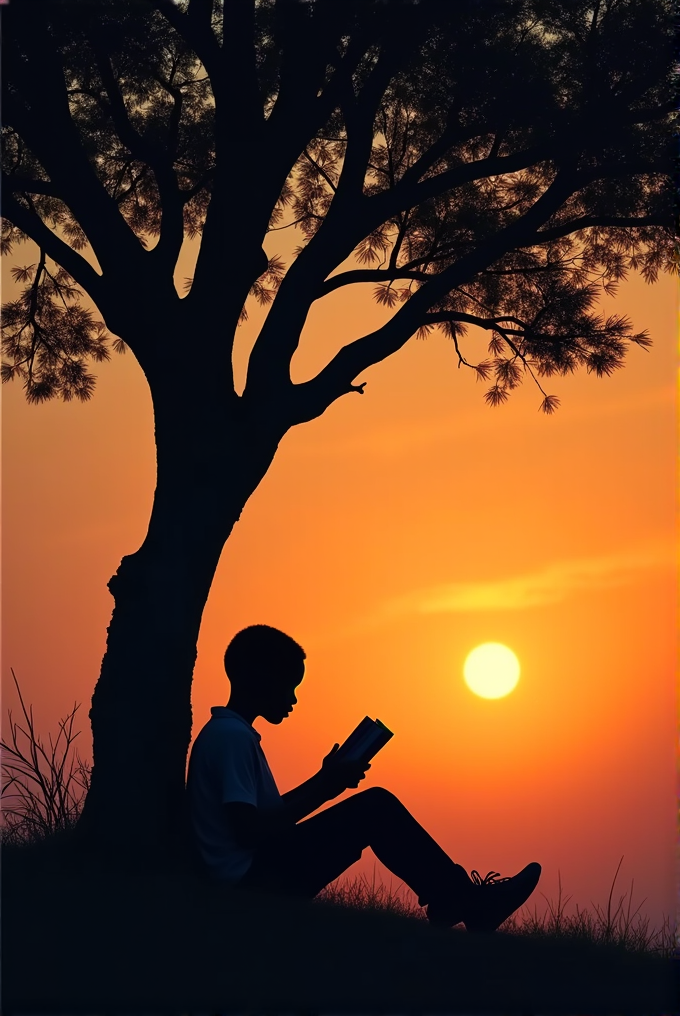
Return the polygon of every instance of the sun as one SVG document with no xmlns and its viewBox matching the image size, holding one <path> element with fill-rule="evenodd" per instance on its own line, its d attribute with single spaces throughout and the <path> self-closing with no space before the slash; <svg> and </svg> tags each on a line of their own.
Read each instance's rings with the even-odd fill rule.
<svg viewBox="0 0 680 1016">
<path fill-rule="evenodd" d="M 504 697 L 514 690 L 519 680 L 520 672 L 520 664 L 515 654 L 504 644 L 489 642 L 478 646 L 469 653 L 465 661 L 463 671 L 465 681 L 469 688 L 478 696 L 489 699 L 494 699 Z"/>
</svg>

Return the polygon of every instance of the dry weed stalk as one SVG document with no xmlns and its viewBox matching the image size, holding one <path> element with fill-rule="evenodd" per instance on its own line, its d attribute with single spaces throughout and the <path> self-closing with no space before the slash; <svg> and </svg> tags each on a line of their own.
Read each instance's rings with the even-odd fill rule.
<svg viewBox="0 0 680 1016">
<path fill-rule="evenodd" d="M 35 842 L 73 827 L 78 819 L 90 782 L 91 766 L 83 760 L 73 744 L 80 732 L 73 728 L 79 705 L 75 704 L 65 718 L 59 720 L 59 731 L 54 741 L 50 733 L 47 746 L 36 731 L 32 706 L 26 707 L 15 672 L 10 670 L 17 689 L 25 726 L 13 720 L 12 711 L 8 710 L 10 732 L 8 741 L 0 740 L 2 776 L 2 841 L 7 844 L 25 844 Z"/>
<path fill-rule="evenodd" d="M 610 887 L 606 907 L 593 902 L 592 910 L 580 908 L 577 903 L 574 913 L 568 914 L 566 908 L 572 896 L 564 896 L 559 871 L 557 902 L 544 896 L 547 905 L 545 911 L 540 916 L 536 907 L 531 911 L 527 908 L 523 908 L 503 925 L 503 930 L 522 934 L 548 936 L 593 942 L 605 945 L 613 945 L 637 952 L 651 952 L 669 956 L 673 953 L 675 944 L 673 931 L 669 917 L 664 915 L 660 929 L 651 927 L 649 918 L 641 913 L 644 899 L 633 909 L 634 880 L 631 880 L 630 890 L 621 894 L 614 905 L 614 897 L 616 884 L 624 858 L 621 856 Z"/>
<path fill-rule="evenodd" d="M 424 919 L 426 912 L 407 896 L 409 892 L 401 881 L 395 889 L 390 881 L 389 886 L 376 879 L 375 866 L 371 882 L 364 873 L 352 879 L 345 879 L 341 877 L 328 885 L 316 898 L 318 901 L 365 910 L 386 911 L 399 916 Z"/>
</svg>

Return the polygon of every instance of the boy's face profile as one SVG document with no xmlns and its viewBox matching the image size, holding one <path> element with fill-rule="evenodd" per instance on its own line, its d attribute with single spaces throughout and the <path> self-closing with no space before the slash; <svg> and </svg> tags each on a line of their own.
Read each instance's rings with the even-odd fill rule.
<svg viewBox="0 0 680 1016">
<path fill-rule="evenodd" d="M 279 724 L 289 715 L 297 701 L 295 691 L 305 674 L 305 653 L 301 646 L 283 632 L 265 625 L 254 625 L 240 631 L 227 646 L 224 659 L 225 670 L 231 686 L 228 705 L 251 723 L 259 715 L 271 723 Z"/>
<path fill-rule="evenodd" d="M 270 673 L 258 689 L 257 698 L 258 712 L 264 719 L 273 724 L 280 724 L 289 714 L 297 702 L 296 689 L 303 679 L 305 670 L 304 661 L 300 661 L 294 665 L 288 664 Z"/>
</svg>

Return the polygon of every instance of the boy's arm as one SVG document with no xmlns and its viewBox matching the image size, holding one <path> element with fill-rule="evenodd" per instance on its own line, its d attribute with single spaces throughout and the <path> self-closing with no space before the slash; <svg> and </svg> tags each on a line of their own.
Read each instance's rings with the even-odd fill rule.
<svg viewBox="0 0 680 1016">
<path fill-rule="evenodd" d="M 333 758 L 338 747 L 337 743 L 324 759 L 321 770 L 302 784 L 281 796 L 280 804 L 274 808 L 265 810 L 242 802 L 233 802 L 224 805 L 237 842 L 244 847 L 253 848 L 272 836 L 290 827 L 328 801 L 336 797 L 349 787 L 356 788 L 371 764 L 363 762 L 336 762 Z"/>
</svg>

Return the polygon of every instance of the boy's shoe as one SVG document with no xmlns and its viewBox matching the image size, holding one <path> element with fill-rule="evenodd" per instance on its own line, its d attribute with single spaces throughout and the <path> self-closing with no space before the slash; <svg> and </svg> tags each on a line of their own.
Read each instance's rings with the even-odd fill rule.
<svg viewBox="0 0 680 1016">
<path fill-rule="evenodd" d="M 478 932 L 493 932 L 513 913 L 524 904 L 535 888 L 540 878 L 541 865 L 533 861 L 513 877 L 502 877 L 496 872 L 490 872 L 482 879 L 478 872 L 473 870 L 471 874 L 472 882 L 470 894 L 463 918 L 467 931 Z"/>
</svg>

